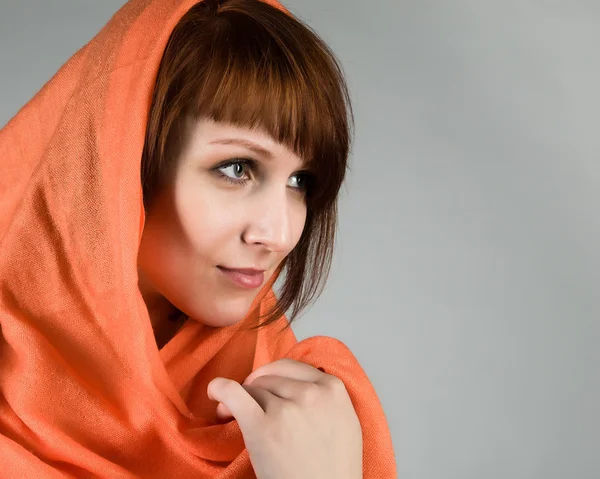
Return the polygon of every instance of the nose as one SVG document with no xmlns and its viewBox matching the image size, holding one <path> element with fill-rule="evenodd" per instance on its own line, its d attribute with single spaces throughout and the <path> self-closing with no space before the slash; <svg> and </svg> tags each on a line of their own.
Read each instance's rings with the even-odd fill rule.
<svg viewBox="0 0 600 479">
<path fill-rule="evenodd" d="M 261 245 L 271 251 L 287 253 L 292 248 L 293 236 L 293 207 L 290 203 L 286 187 L 276 186 L 263 191 L 250 201 L 247 211 L 249 216 L 242 238 L 245 243 L 251 245 Z"/>
</svg>

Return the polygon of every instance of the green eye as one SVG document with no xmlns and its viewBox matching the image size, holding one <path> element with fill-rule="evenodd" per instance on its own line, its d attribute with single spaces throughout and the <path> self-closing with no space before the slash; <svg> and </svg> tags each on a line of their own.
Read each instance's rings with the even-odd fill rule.
<svg viewBox="0 0 600 479">
<path fill-rule="evenodd" d="M 220 167 L 219 170 L 222 174 L 234 180 L 245 180 L 250 178 L 245 172 L 247 165 L 241 162 L 235 162 L 237 163 L 232 163 L 228 165 Z"/>
<path fill-rule="evenodd" d="M 252 173 L 255 168 L 254 161 L 247 159 L 236 159 L 222 164 L 214 169 L 222 178 L 231 183 L 242 185 L 251 179 Z"/>
</svg>

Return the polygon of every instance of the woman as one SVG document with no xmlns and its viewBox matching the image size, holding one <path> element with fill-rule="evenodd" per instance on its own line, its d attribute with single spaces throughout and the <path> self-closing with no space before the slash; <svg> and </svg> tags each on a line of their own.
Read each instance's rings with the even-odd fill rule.
<svg viewBox="0 0 600 479">
<path fill-rule="evenodd" d="M 396 477 L 389 431 L 377 396 L 357 361 L 341 342 L 323 336 L 297 342 L 283 313 L 292 308 L 291 321 L 322 288 L 331 257 L 336 219 L 336 199 L 346 169 L 351 114 L 344 80 L 332 53 L 316 35 L 277 3 L 252 0 L 134 0 L 125 5 L 90 43 L 76 53 L 0 133 L 1 168 L 0 267 L 2 282 L 0 365 L 0 456 L 6 459 L 6 477 L 140 477 L 379 478 Z M 277 297 L 271 288 L 282 272 L 285 280 Z"/>
</svg>

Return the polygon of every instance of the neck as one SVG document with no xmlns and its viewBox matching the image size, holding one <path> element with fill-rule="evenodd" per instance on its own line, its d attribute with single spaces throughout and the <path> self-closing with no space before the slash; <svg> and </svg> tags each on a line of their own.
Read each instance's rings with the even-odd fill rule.
<svg viewBox="0 0 600 479">
<path fill-rule="evenodd" d="M 140 271 L 138 274 L 139 278 L 138 285 L 148 311 L 150 320 L 159 349 L 170 340 L 183 324 L 184 314 L 172 304 L 161 294 L 152 287 L 144 274 Z"/>
</svg>

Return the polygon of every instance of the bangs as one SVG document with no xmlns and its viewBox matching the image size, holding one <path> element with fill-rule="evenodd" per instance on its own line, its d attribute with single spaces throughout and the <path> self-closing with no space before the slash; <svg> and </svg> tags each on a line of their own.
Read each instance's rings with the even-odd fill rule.
<svg viewBox="0 0 600 479">
<path fill-rule="evenodd" d="M 204 27 L 185 32 L 195 37 L 189 52 L 179 52 L 187 57 L 178 82 L 187 92 L 182 94 L 193 101 L 187 101 L 192 115 L 249 128 L 263 130 L 279 143 L 283 144 L 304 160 L 313 178 L 309 187 L 309 200 L 313 207 L 323 208 L 335 201 L 344 178 L 350 146 L 352 116 L 348 91 L 344 82 L 341 68 L 327 45 L 312 31 L 282 12 L 257 1 L 256 9 L 264 8 L 260 15 L 250 16 L 247 11 L 238 12 L 234 1 L 217 7 Z M 193 8 L 210 8 L 210 2 L 204 1 Z"/>
</svg>

